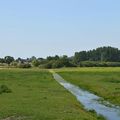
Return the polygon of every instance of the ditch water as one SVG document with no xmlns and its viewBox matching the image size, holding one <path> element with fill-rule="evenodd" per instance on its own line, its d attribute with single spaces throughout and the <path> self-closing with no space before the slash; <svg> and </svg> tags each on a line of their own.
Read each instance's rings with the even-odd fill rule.
<svg viewBox="0 0 120 120">
<path fill-rule="evenodd" d="M 97 114 L 99 114 L 103 116 L 108 120 L 120 120 L 120 107 L 118 106 L 113 105 L 106 101 L 104 101 L 100 102 L 100 100 L 101 98 L 87 91 L 83 90 L 80 88 L 64 80 L 61 76 L 56 73 L 53 73 L 53 76 L 55 80 L 70 92 L 75 96 L 80 103 L 84 105 L 85 109 L 90 110 L 95 110 Z"/>
</svg>

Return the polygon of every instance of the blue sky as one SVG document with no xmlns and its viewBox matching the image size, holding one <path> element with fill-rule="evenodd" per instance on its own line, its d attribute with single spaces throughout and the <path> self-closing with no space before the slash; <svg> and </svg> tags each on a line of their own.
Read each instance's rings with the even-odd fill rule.
<svg viewBox="0 0 120 120">
<path fill-rule="evenodd" d="M 60 55 L 66 54 L 69 56 L 73 55 L 75 51 L 87 50 L 102 46 L 111 46 L 120 48 L 120 0 L 0 0 L 0 57 L 5 57 L 3 56 L 10 55 L 16 57 L 29 57 L 31 56 L 44 57 L 57 54 Z"/>
</svg>

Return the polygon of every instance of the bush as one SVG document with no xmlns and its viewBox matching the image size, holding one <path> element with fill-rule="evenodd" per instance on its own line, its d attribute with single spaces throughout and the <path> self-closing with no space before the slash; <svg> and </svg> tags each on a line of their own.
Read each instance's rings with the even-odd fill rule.
<svg viewBox="0 0 120 120">
<path fill-rule="evenodd" d="M 83 61 L 85 62 L 81 62 L 80 65 L 82 67 L 94 67 L 99 66 L 99 63 L 92 61 Z"/>
<path fill-rule="evenodd" d="M 5 93 L 11 93 L 12 92 L 11 89 L 10 89 L 5 85 L 1 85 L 0 88 L 0 94 Z"/>
<path fill-rule="evenodd" d="M 7 67 L 9 65 L 5 63 L 0 63 L 0 67 Z"/>
<path fill-rule="evenodd" d="M 52 64 L 53 64 L 51 60 L 50 62 L 39 65 L 39 68 L 51 69 L 52 68 Z"/>
<path fill-rule="evenodd" d="M 114 67 L 120 67 L 120 62 L 107 62 L 107 66 Z"/>
<path fill-rule="evenodd" d="M 50 63 L 48 63 L 44 65 L 44 68 L 51 69 L 52 68 L 52 64 Z"/>
<path fill-rule="evenodd" d="M 32 64 L 34 67 L 38 67 L 40 64 L 41 63 L 37 60 L 34 60 L 33 59 Z"/>
<path fill-rule="evenodd" d="M 17 67 L 17 65 L 18 63 L 14 61 L 10 64 L 10 66 Z"/>
<path fill-rule="evenodd" d="M 68 61 L 65 61 L 60 59 L 58 60 L 52 60 L 47 62 L 47 63 L 39 65 L 40 68 L 43 68 L 47 69 L 56 68 L 69 67 L 74 67 L 76 66 Z"/>
<path fill-rule="evenodd" d="M 83 67 L 120 67 L 120 62 L 101 62 L 97 61 L 99 62 L 95 61 L 84 61 L 79 63 L 81 64 L 78 66 Z"/>
<path fill-rule="evenodd" d="M 56 61 L 52 64 L 52 68 L 59 68 L 64 67 L 64 64 L 59 60 L 57 61 Z"/>
<path fill-rule="evenodd" d="M 20 68 L 31 68 L 31 64 L 27 63 L 19 63 L 18 66 Z"/>
<path fill-rule="evenodd" d="M 97 115 L 97 119 L 100 120 L 106 120 L 104 116 L 101 115 L 96 113 L 96 111 L 92 109 L 93 110 L 87 110 L 90 112 L 95 115 Z"/>
</svg>

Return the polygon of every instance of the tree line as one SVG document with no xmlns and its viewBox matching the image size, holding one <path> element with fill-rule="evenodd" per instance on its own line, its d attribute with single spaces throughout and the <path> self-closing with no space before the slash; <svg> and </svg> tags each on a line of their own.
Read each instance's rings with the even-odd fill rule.
<svg viewBox="0 0 120 120">
<path fill-rule="evenodd" d="M 75 52 L 74 56 L 70 57 L 66 56 L 67 55 L 59 56 L 57 55 L 53 56 L 49 56 L 46 58 L 37 58 L 34 56 L 30 58 L 25 59 L 21 58 L 19 58 L 15 59 L 14 57 L 10 56 L 5 56 L 4 58 L 0 58 L 0 66 L 3 67 L 7 67 L 5 66 L 11 67 L 28 68 L 32 67 L 47 68 L 51 69 L 52 68 L 72 67 L 78 67 L 76 66 L 85 67 L 107 67 L 111 66 L 113 67 L 120 66 L 120 50 L 117 48 L 111 47 L 107 46 L 109 47 L 99 47 L 99 48 L 87 51 L 85 51 Z"/>
</svg>

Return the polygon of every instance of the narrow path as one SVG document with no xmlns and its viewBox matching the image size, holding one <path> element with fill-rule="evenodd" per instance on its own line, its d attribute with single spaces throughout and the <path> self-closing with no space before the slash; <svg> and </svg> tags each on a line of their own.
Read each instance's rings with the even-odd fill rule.
<svg viewBox="0 0 120 120">
<path fill-rule="evenodd" d="M 87 91 L 85 91 L 74 85 L 66 81 L 59 75 L 53 71 L 49 71 L 53 74 L 54 79 L 65 88 L 75 96 L 80 103 L 84 105 L 85 109 L 90 110 L 94 110 L 98 113 L 96 114 L 100 114 L 102 115 L 108 120 L 120 120 L 120 107 L 116 106 L 113 105 L 106 101 L 104 101 L 104 104 L 98 100 L 101 98 Z"/>
</svg>

